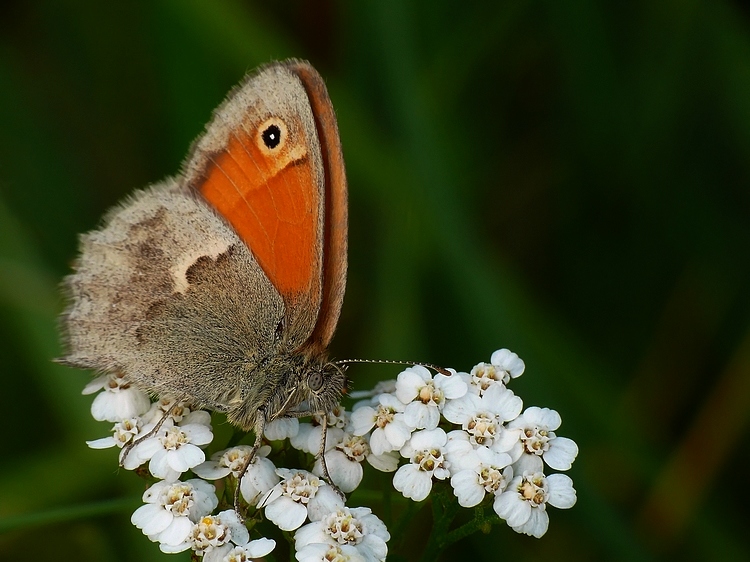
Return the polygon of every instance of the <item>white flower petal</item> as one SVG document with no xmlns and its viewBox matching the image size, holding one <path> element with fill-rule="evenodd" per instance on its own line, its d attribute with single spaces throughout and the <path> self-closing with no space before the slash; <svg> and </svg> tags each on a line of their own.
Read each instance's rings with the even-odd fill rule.
<svg viewBox="0 0 750 562">
<path fill-rule="evenodd" d="M 338 450 L 332 450 L 325 454 L 326 461 L 329 474 L 334 484 L 344 493 L 349 493 L 356 489 L 361 481 L 363 476 L 363 470 L 361 465 L 357 462 L 349 460 L 347 456 L 342 452 Z M 312 472 L 319 476 L 323 476 L 322 465 L 320 459 L 318 459 Z"/>
<path fill-rule="evenodd" d="M 492 384 L 485 392 L 483 398 L 483 402 L 493 404 L 493 411 L 498 415 L 506 422 L 516 419 L 523 409 L 523 403 L 520 397 L 516 396 L 511 390 L 500 384 Z"/>
<path fill-rule="evenodd" d="M 399 450 L 411 436 L 412 430 L 403 420 L 403 415 L 399 414 L 398 413 L 395 420 L 384 427 L 383 430 L 388 440 L 392 445 L 389 450 Z"/>
<path fill-rule="evenodd" d="M 359 545 L 357 545 L 360 552 L 367 552 L 367 558 L 371 560 L 385 560 L 388 552 L 388 549 L 385 541 L 379 536 L 372 534 L 366 534 L 363 538 Z"/>
<path fill-rule="evenodd" d="M 571 508 L 576 502 L 576 492 L 573 486 L 572 479 L 566 475 L 562 474 L 553 474 L 546 477 L 548 487 L 548 503 L 553 506 L 562 509 Z"/>
<path fill-rule="evenodd" d="M 274 549 L 276 545 L 275 539 L 261 538 L 249 542 L 245 547 L 245 549 L 249 558 L 261 558 L 271 553 Z"/>
<path fill-rule="evenodd" d="M 545 509 L 537 508 L 532 508 L 529 518 L 524 524 L 517 526 L 512 526 L 515 531 L 521 533 L 540 538 L 545 534 L 548 528 L 549 521 L 549 517 Z"/>
<path fill-rule="evenodd" d="M 506 520 L 509 526 L 516 527 L 527 522 L 531 514 L 532 509 L 529 503 L 521 498 L 516 489 L 517 484 L 514 484 L 515 480 L 511 483 L 508 491 L 496 496 L 493 507 L 498 516 Z"/>
<path fill-rule="evenodd" d="M 531 406 L 524 411 L 523 416 L 530 422 L 540 427 L 553 431 L 560 427 L 562 420 L 557 412 L 548 408 L 540 408 L 536 406 Z"/>
<path fill-rule="evenodd" d="M 457 399 L 447 401 L 442 411 L 443 417 L 452 423 L 457 424 L 462 424 L 472 416 L 476 411 L 480 410 L 482 405 L 481 398 L 477 395 L 472 393 L 468 393 Z"/>
<path fill-rule="evenodd" d="M 464 470 L 459 472 L 451 477 L 451 485 L 460 505 L 467 508 L 476 506 L 482 501 L 485 495 L 485 490 L 483 486 L 478 483 L 477 473 L 472 470 Z"/>
<path fill-rule="evenodd" d="M 167 528 L 158 535 L 158 542 L 174 546 L 184 542 L 187 538 L 192 530 L 193 524 L 187 517 L 175 517 Z"/>
<path fill-rule="evenodd" d="M 521 429 L 508 429 L 506 428 L 497 435 L 493 442 L 492 449 L 496 451 L 505 452 L 510 452 L 514 447 L 518 446 L 520 448 L 520 439 L 522 431 Z"/>
<path fill-rule="evenodd" d="M 395 394 L 398 399 L 405 404 L 409 403 L 417 397 L 419 390 L 427 381 L 432 380 L 428 370 L 420 366 L 416 366 L 402 371 L 397 378 L 396 390 Z"/>
<path fill-rule="evenodd" d="M 241 546 L 248 544 L 249 538 L 249 532 L 247 528 L 240 519 L 238 513 L 233 509 L 229 509 L 219 513 L 217 517 L 220 521 L 222 525 L 226 526 L 229 530 L 231 535 L 231 541 L 235 544 Z"/>
<path fill-rule="evenodd" d="M 114 413 L 113 402 L 111 399 L 111 393 L 104 391 L 96 396 L 91 405 L 91 413 L 93 418 L 98 421 L 113 421 L 111 422 L 119 421 Z"/>
<path fill-rule="evenodd" d="M 516 354 L 507 349 L 501 349 L 494 352 L 491 356 L 490 363 L 507 371 L 513 379 L 521 375 L 522 375 L 525 369 L 525 364 Z"/>
<path fill-rule="evenodd" d="M 197 446 L 204 446 L 210 443 L 213 439 L 213 434 L 211 428 L 201 424 L 193 423 L 180 426 L 182 431 L 186 434 L 191 444 Z M 191 416 L 200 412 L 190 413 L 187 417 Z"/>
<path fill-rule="evenodd" d="M 313 451 L 308 444 L 311 443 L 310 434 L 318 428 L 309 423 L 303 423 L 299 424 L 298 431 L 296 435 L 290 438 L 290 444 L 296 449 L 308 453 L 313 454 Z M 317 444 L 320 440 L 318 437 Z M 316 448 L 314 452 L 318 452 Z"/>
<path fill-rule="evenodd" d="M 193 467 L 198 465 L 205 461 L 205 452 L 195 445 L 190 444 L 183 444 L 177 451 L 169 451 L 168 456 L 168 462 L 170 467 L 176 471 L 181 473 L 186 471 Z"/>
<path fill-rule="evenodd" d="M 320 487 L 314 497 L 308 502 L 307 510 L 310 521 L 317 521 L 329 514 L 344 508 L 344 503 L 342 499 L 331 486 L 324 485 Z"/>
<path fill-rule="evenodd" d="M 386 432 L 380 428 L 376 428 L 372 434 L 369 443 L 372 453 L 378 455 L 394 450 L 394 446 L 387 437 Z"/>
<path fill-rule="evenodd" d="M 168 453 L 165 449 L 158 449 L 149 461 L 149 472 L 157 478 L 167 479 L 164 477 L 172 470 L 169 464 Z"/>
<path fill-rule="evenodd" d="M 344 545 L 325 543 L 311 543 L 297 549 L 295 556 L 298 562 L 318 562 L 332 560 L 351 562 L 372 562 L 373 558 L 368 560 L 358 553 L 356 548 L 348 544 Z"/>
<path fill-rule="evenodd" d="M 86 443 L 90 448 L 95 449 L 102 449 L 109 448 L 115 446 L 118 442 L 111 436 L 90 441 L 86 441 Z"/>
<path fill-rule="evenodd" d="M 176 545 L 171 545 L 164 543 L 159 543 L 159 548 L 163 553 L 172 554 L 183 552 L 191 547 L 191 542 L 187 540 L 183 542 Z M 211 561 L 204 558 L 204 562 L 211 562 Z"/>
<path fill-rule="evenodd" d="M 438 373 L 434 377 L 435 385 L 444 392 L 446 399 L 457 399 L 463 396 L 467 393 L 468 387 L 465 381 L 461 377 L 455 374 L 448 376 Z"/>
<path fill-rule="evenodd" d="M 442 448 L 447 442 L 447 435 L 442 428 L 437 428 L 430 430 L 423 430 L 413 433 L 408 444 L 413 450 L 421 450 L 437 448 Z"/>
<path fill-rule="evenodd" d="M 303 526 L 296 531 L 294 535 L 295 549 L 299 550 L 306 545 L 318 543 L 331 543 L 331 537 L 326 534 L 322 525 L 317 521 L 315 521 Z"/>
<path fill-rule="evenodd" d="M 360 520 L 369 534 L 373 534 L 379 537 L 385 541 L 389 541 L 391 537 L 384 522 L 380 520 L 377 516 L 373 514 L 371 509 L 367 507 L 357 507 L 353 508 L 349 508 L 350 512 Z"/>
<path fill-rule="evenodd" d="M 473 446 L 468 440 L 458 439 L 453 438 L 446 443 L 445 450 L 445 456 L 451 466 L 451 470 L 455 473 L 477 467 L 480 461 Z M 457 432 L 450 432 L 452 434 Z M 461 431 L 460 433 L 466 434 Z"/>
<path fill-rule="evenodd" d="M 123 467 L 128 470 L 132 470 L 140 466 L 145 462 L 153 457 L 156 452 L 163 450 L 157 438 L 151 437 L 137 442 L 124 458 L 122 456 L 125 450 L 121 450 L 121 456 L 120 461 Z"/>
<path fill-rule="evenodd" d="M 522 474 L 526 472 L 531 473 L 543 472 L 543 462 L 541 457 L 534 454 L 523 453 L 519 459 L 513 464 L 513 469 L 515 474 Z"/>
<path fill-rule="evenodd" d="M 246 473 L 242 478 L 240 484 L 240 491 L 244 499 L 251 505 L 255 505 L 263 495 L 273 489 L 276 484 L 280 481 L 280 477 L 276 473 L 276 468 L 270 460 L 264 457 L 257 457 Z"/>
<path fill-rule="evenodd" d="M 578 446 L 573 440 L 563 437 L 555 437 L 550 443 L 550 449 L 543 454 L 544 460 L 551 468 L 564 471 L 570 469 L 578 453 Z"/>
<path fill-rule="evenodd" d="M 210 413 L 204 410 L 197 410 L 195 411 L 191 411 L 190 413 L 183 417 L 179 425 L 183 427 L 187 425 L 201 425 L 211 429 L 211 417 Z"/>
<path fill-rule="evenodd" d="M 419 429 L 434 429 L 438 426 L 440 418 L 440 413 L 436 405 L 432 403 L 428 404 L 424 404 L 420 402 L 412 402 L 406 406 L 404 413 L 404 420 L 407 425 Z"/>
<path fill-rule="evenodd" d="M 297 435 L 300 426 L 298 418 L 279 418 L 266 424 L 263 433 L 266 438 L 272 441 L 279 440 L 283 440 L 291 437 Z"/>
<path fill-rule="evenodd" d="M 224 466 L 213 460 L 208 460 L 192 468 L 194 474 L 204 479 L 215 480 L 226 477 L 231 473 L 231 468 Z"/>
<path fill-rule="evenodd" d="M 89 395 L 103 389 L 109 378 L 109 375 L 105 374 L 95 378 L 86 385 L 82 391 L 82 395 Z"/>
<path fill-rule="evenodd" d="M 428 496 L 432 486 L 431 474 L 420 470 L 416 465 L 408 464 L 399 468 L 395 474 L 393 480 L 394 487 L 406 497 L 416 501 L 422 501 Z"/>
<path fill-rule="evenodd" d="M 372 467 L 382 472 L 394 472 L 398 468 L 399 460 L 399 454 L 394 451 L 379 455 L 372 454 L 367 456 L 366 459 Z"/>
<path fill-rule="evenodd" d="M 281 496 L 267 505 L 265 508 L 265 513 L 266 517 L 283 530 L 288 531 L 294 530 L 301 526 L 307 516 L 307 509 L 303 506 L 289 498 L 285 496 Z"/>
<path fill-rule="evenodd" d="M 366 434 L 374 427 L 376 420 L 376 410 L 371 406 L 363 406 L 352 412 L 351 417 L 351 426 L 350 431 L 355 435 L 361 436 Z"/>
<path fill-rule="evenodd" d="M 138 528 L 142 530 L 145 535 L 155 535 L 167 528 L 173 519 L 173 515 L 162 507 L 151 504 L 146 504 L 138 508 L 131 516 L 131 523 Z"/>
</svg>

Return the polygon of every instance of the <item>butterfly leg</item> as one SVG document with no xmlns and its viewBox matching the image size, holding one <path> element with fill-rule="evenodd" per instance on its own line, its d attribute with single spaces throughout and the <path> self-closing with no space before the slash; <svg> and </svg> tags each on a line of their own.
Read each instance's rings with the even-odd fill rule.
<svg viewBox="0 0 750 562">
<path fill-rule="evenodd" d="M 326 448 L 327 426 L 327 412 L 321 412 L 301 411 L 299 412 L 294 411 L 285 413 L 284 417 L 294 417 L 298 418 L 310 416 L 321 416 L 323 419 L 321 425 L 321 440 L 317 456 L 320 459 L 323 476 L 327 483 L 333 488 L 343 501 L 346 501 L 346 496 L 334 483 L 329 473 L 325 457 Z"/>
<path fill-rule="evenodd" d="M 327 426 L 325 422 L 326 417 L 324 414 L 324 421 L 321 433 L 321 440 L 318 453 L 317 455 L 321 462 L 321 466 L 324 478 L 344 502 L 346 502 L 346 496 L 334 483 L 329 473 L 325 456 L 326 448 Z"/>
<path fill-rule="evenodd" d="M 257 413 L 254 429 L 255 439 L 252 449 L 241 469 L 239 478 L 238 477 L 233 499 L 234 509 L 242 521 L 244 521 L 240 507 L 240 492 L 242 479 L 253 461 L 262 443 L 263 433 L 266 423 L 266 417 L 264 409 L 260 408 Z"/>
<path fill-rule="evenodd" d="M 125 445 L 121 451 L 119 462 L 120 466 L 124 466 L 124 461 L 132 450 L 139 444 L 145 440 L 155 435 L 160 429 L 165 422 L 174 411 L 178 405 L 186 399 L 188 395 L 182 395 L 179 399 L 175 400 L 152 429 L 144 435 L 138 437 Z"/>
</svg>

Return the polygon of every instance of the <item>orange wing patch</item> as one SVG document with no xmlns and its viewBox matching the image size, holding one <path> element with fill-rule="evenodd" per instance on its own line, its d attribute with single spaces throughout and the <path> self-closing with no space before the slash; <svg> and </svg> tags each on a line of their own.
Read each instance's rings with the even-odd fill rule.
<svg viewBox="0 0 750 562">
<path fill-rule="evenodd" d="M 304 146 L 286 139 L 278 154 L 272 154 L 262 143 L 262 138 L 254 139 L 244 129 L 232 132 L 225 149 L 211 156 L 200 191 L 206 200 L 230 223 L 240 237 L 251 250 L 269 279 L 287 302 L 309 291 L 316 281 L 315 275 L 320 269 L 318 250 L 318 190 L 310 159 Z"/>
</svg>

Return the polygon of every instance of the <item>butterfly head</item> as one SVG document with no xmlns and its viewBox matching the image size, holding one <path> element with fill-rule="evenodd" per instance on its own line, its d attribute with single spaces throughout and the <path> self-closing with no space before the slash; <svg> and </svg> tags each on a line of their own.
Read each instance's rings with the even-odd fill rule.
<svg viewBox="0 0 750 562">
<path fill-rule="evenodd" d="M 301 380 L 301 393 L 307 403 L 310 412 L 330 412 L 339 401 L 347 386 L 346 367 L 328 361 L 317 365 L 311 365 Z"/>
</svg>

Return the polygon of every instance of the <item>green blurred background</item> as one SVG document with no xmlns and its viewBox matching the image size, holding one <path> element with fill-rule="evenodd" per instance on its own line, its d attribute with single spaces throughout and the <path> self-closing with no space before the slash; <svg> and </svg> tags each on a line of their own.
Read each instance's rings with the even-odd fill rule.
<svg viewBox="0 0 750 562">
<path fill-rule="evenodd" d="M 551 528 L 542 541 L 518 535 L 503 525 L 457 545 L 444 559 L 640 559 L 731 559 L 748 555 L 747 427 L 750 398 L 750 261 L 750 40 L 747 9 L 727 0 L 511 2 L 387 1 L 241 2 L 236 0 L 127 2 L 14 2 L 0 6 L 0 343 L 4 426 L 0 474 L 0 560 L 18 560 L 42 552 L 56 560 L 168 560 L 128 522 L 144 486 L 132 473 L 117 472 L 114 451 L 89 451 L 83 441 L 104 435 L 109 426 L 90 419 L 90 398 L 79 394 L 90 375 L 51 364 L 59 350 L 55 322 L 62 305 L 56 286 L 76 254 L 76 234 L 96 227 L 101 214 L 129 191 L 177 172 L 189 145 L 230 88 L 259 63 L 292 56 L 309 59 L 326 78 L 339 120 L 350 185 L 350 270 L 348 292 L 333 355 L 425 360 L 465 370 L 505 346 L 525 359 L 528 371 L 512 385 L 528 405 L 552 406 L 564 417 L 560 434 L 574 438 L 582 450 L 571 472 L 580 499 L 573 510 L 551 510 Z M 350 371 L 358 389 L 398 372 L 390 367 L 354 366 Z M 427 508 L 421 530 L 409 540 L 417 545 L 430 522 Z"/>
</svg>

